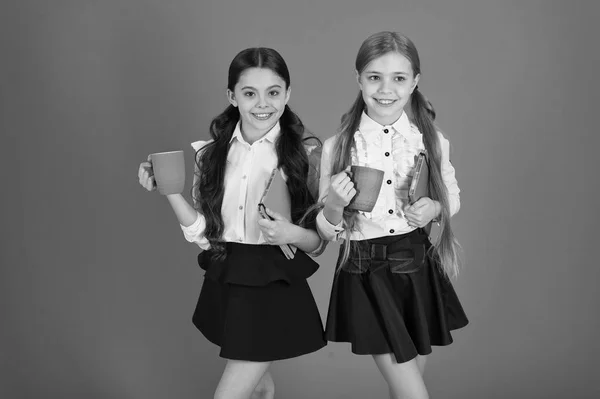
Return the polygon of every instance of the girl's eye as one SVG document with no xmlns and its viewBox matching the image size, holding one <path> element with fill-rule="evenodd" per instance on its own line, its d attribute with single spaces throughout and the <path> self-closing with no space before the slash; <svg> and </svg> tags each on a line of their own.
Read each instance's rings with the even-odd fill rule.
<svg viewBox="0 0 600 399">
<path fill-rule="evenodd" d="M 271 91 L 269 94 L 274 97 L 279 95 L 281 93 L 278 91 Z"/>
<path fill-rule="evenodd" d="M 252 92 L 246 92 L 245 91 L 244 96 L 249 97 L 253 97 L 254 95 L 254 93 Z"/>
<path fill-rule="evenodd" d="M 402 82 L 406 80 L 406 78 L 402 76 L 397 76 L 396 79 L 398 82 Z"/>
<path fill-rule="evenodd" d="M 372 81 L 376 81 L 379 80 L 379 76 L 373 75 L 372 76 L 368 76 L 368 80 Z"/>
</svg>

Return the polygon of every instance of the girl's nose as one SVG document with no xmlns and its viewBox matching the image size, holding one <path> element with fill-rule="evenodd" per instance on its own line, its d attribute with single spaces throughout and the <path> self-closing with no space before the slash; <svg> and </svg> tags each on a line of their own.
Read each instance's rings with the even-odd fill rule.
<svg viewBox="0 0 600 399">
<path fill-rule="evenodd" d="M 259 101 L 257 105 L 260 108 L 266 108 L 267 106 L 266 97 L 264 96 L 259 96 Z"/>
<path fill-rule="evenodd" d="M 390 88 L 390 84 L 387 79 L 382 79 L 379 87 L 378 90 L 381 93 L 388 93 L 391 91 Z"/>
</svg>

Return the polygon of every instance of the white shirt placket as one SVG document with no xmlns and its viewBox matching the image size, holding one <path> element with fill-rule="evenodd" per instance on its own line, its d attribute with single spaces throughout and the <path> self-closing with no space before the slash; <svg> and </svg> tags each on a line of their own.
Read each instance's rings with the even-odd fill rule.
<svg viewBox="0 0 600 399">
<path fill-rule="evenodd" d="M 255 147 L 250 145 L 247 144 L 247 150 L 244 156 L 244 161 L 242 164 L 242 169 L 238 172 L 240 176 L 240 185 L 237 210 L 237 214 L 235 220 L 236 225 L 235 229 L 238 241 L 244 241 L 245 233 L 245 207 L 248 190 L 248 180 L 249 182 L 248 173 L 252 170 L 255 154 Z"/>
<path fill-rule="evenodd" d="M 379 150 L 382 151 L 381 156 L 385 174 L 384 175 L 383 185 L 382 189 L 385 201 L 384 215 L 381 216 L 386 220 L 385 225 L 386 231 L 393 234 L 394 226 L 394 218 L 390 218 L 390 216 L 395 214 L 395 200 L 394 177 L 394 168 L 392 146 L 392 138 L 394 131 L 391 126 L 384 126 L 382 130 L 382 148 Z"/>
</svg>

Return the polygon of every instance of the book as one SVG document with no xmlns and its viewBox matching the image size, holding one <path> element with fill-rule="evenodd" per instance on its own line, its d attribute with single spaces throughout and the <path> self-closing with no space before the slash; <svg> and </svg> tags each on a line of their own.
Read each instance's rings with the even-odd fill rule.
<svg viewBox="0 0 600 399">
<path fill-rule="evenodd" d="M 410 205 L 413 204 L 421 198 L 429 196 L 429 165 L 426 152 L 422 150 L 417 157 L 413 178 L 408 192 Z M 431 222 L 424 226 L 423 228 L 427 234 L 430 234 L 432 226 Z"/>
<path fill-rule="evenodd" d="M 259 209 L 259 212 L 263 218 L 273 220 L 265 211 L 266 208 L 278 213 L 289 220 L 291 220 L 291 200 L 287 185 L 279 169 L 275 168 L 272 172 L 268 181 L 264 192 L 258 205 Z M 283 244 L 279 246 L 287 259 L 293 259 L 297 248 L 293 245 L 289 244 Z"/>
<path fill-rule="evenodd" d="M 429 196 L 429 167 L 426 152 L 420 152 L 417 158 L 413 178 L 409 190 L 409 200 L 411 205 L 420 199 L 420 198 Z"/>
</svg>

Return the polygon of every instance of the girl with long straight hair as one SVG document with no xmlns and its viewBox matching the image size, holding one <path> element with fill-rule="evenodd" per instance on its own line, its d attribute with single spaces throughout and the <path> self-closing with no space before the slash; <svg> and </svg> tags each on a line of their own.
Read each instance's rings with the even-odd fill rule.
<svg viewBox="0 0 600 399">
<path fill-rule="evenodd" d="M 317 225 L 320 236 L 329 241 L 342 240 L 327 318 L 326 336 L 329 341 L 350 342 L 354 353 L 371 355 L 389 386 L 391 398 L 428 398 L 428 393 L 423 381 L 425 358 L 431 351 L 431 345 L 449 345 L 452 341 L 450 331 L 465 326 L 468 321 L 449 279 L 458 274 L 459 246 L 451 228 L 450 218 L 460 209 L 460 197 L 454 169 L 449 159 L 449 142 L 434 125 L 435 111 L 418 87 L 421 76 L 420 58 L 411 39 L 393 32 L 380 32 L 364 40 L 356 58 L 355 69 L 360 92 L 350 109 L 342 118 L 339 133 L 324 142 L 321 162 L 320 201 Z M 350 170 L 351 165 L 366 166 L 384 171 L 383 183 L 372 212 L 363 212 L 347 208 L 356 193 Z M 429 166 L 429 195 L 411 204 L 408 193 L 414 174 L 416 159 L 421 152 L 426 152 Z M 434 246 L 431 242 L 425 228 L 433 221 L 439 222 L 440 236 Z"/>
</svg>

